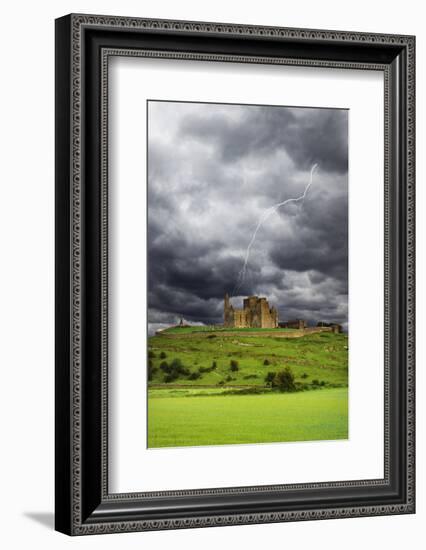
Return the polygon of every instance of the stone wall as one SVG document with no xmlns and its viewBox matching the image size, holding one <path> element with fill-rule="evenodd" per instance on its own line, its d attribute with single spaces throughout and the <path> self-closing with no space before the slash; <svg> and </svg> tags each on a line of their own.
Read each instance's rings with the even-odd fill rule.
<svg viewBox="0 0 426 550">
<path fill-rule="evenodd" d="M 305 329 L 307 326 L 307 322 L 301 319 L 294 319 L 296 320 L 291 320 L 279 323 L 279 327 L 282 328 L 286 328 Z"/>
</svg>

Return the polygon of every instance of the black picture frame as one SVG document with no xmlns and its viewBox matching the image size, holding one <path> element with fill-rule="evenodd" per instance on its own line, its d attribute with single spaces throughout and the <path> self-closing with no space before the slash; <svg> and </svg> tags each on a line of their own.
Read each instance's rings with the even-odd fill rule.
<svg viewBox="0 0 426 550">
<path fill-rule="evenodd" d="M 270 27 L 71 14 L 56 20 L 56 446 L 56 530 L 71 535 L 78 535 L 164 529 L 415 513 L 414 407 L 414 263 L 415 41 L 413 36 Z M 385 252 L 385 386 L 384 479 L 213 489 L 148 493 L 109 494 L 107 460 L 107 406 L 108 400 L 107 357 L 107 170 L 105 145 L 108 110 L 106 87 L 108 55 L 134 55 L 138 53 L 150 57 L 203 59 L 236 62 L 291 64 L 348 69 L 372 69 L 383 71 L 385 86 L 385 178 L 384 187 L 385 225 L 384 230 Z"/>
</svg>

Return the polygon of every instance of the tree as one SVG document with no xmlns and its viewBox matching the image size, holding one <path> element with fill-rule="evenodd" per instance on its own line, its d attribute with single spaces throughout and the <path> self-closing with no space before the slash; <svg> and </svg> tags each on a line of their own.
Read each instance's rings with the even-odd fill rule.
<svg viewBox="0 0 426 550">
<path fill-rule="evenodd" d="M 270 386 L 272 385 L 275 378 L 276 373 L 274 372 L 268 372 L 265 378 L 265 380 L 266 384 Z"/>
<path fill-rule="evenodd" d="M 174 358 L 170 365 L 171 371 L 171 372 L 175 373 L 178 377 L 180 375 L 184 375 L 188 376 L 190 373 L 189 369 L 184 366 L 179 358 Z"/>
<path fill-rule="evenodd" d="M 160 369 L 164 372 L 166 373 L 170 373 L 170 369 L 169 365 L 166 361 L 162 361 L 160 365 Z"/>
<path fill-rule="evenodd" d="M 153 365 L 151 360 L 149 360 L 148 367 L 148 381 L 152 381 L 154 375 L 157 371 L 158 369 L 155 367 Z"/>
<path fill-rule="evenodd" d="M 230 363 L 230 370 L 233 372 L 235 372 L 239 370 L 239 368 L 238 361 L 235 360 L 231 360 Z"/>
<path fill-rule="evenodd" d="M 288 366 L 283 370 L 277 372 L 272 382 L 272 386 L 282 392 L 290 392 L 296 390 L 294 374 Z"/>
</svg>

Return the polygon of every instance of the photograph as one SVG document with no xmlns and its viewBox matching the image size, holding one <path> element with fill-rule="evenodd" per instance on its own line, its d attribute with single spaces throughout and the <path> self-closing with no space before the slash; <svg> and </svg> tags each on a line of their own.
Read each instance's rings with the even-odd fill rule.
<svg viewBox="0 0 426 550">
<path fill-rule="evenodd" d="M 148 99 L 147 106 L 147 270 L 148 337 L 147 342 L 148 448 L 344 440 L 349 438 L 348 396 L 349 392 L 348 253 L 348 137 L 349 109 L 302 106 L 232 104 Z"/>
</svg>

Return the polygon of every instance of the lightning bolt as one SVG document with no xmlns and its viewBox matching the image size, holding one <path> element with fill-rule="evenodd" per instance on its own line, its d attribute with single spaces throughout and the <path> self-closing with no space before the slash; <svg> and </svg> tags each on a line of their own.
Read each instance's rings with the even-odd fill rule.
<svg viewBox="0 0 426 550">
<path fill-rule="evenodd" d="M 316 162 L 311 168 L 309 181 L 302 195 L 296 198 L 291 198 L 276 204 L 267 209 L 260 217 L 250 241 L 247 247 L 243 266 L 239 274 L 236 285 L 233 291 L 232 295 L 235 295 L 243 283 L 246 275 L 248 262 L 249 261 L 250 251 L 256 239 L 257 233 L 270 216 L 282 207 L 290 203 L 303 201 L 312 183 L 313 178 L 313 174 L 318 165 Z"/>
</svg>

